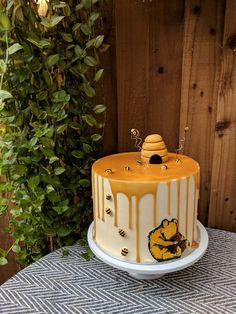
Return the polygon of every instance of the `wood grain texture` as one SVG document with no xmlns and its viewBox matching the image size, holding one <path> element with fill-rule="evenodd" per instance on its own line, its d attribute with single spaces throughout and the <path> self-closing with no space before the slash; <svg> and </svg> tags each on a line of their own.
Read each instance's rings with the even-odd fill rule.
<svg viewBox="0 0 236 314">
<path fill-rule="evenodd" d="M 207 223 L 210 194 L 210 190 L 213 150 L 213 143 L 215 123 L 216 108 L 221 49 L 220 45 L 222 36 L 224 11 L 224 1 L 218 0 L 197 1 L 191 0 L 186 0 L 185 7 L 184 38 L 182 80 L 180 123 L 180 138 L 183 138 L 183 131 L 185 126 L 189 126 L 190 130 L 186 138 L 184 153 L 194 158 L 200 163 L 201 169 L 201 185 L 199 209 L 199 219 L 205 224 Z"/>
<path fill-rule="evenodd" d="M 212 227 L 229 230 L 236 232 L 236 200 L 235 196 L 236 192 L 236 104 L 236 58 L 235 54 L 236 44 L 236 36 L 236 0 L 227 0 L 226 5 L 224 29 L 223 46 L 221 63 L 221 67 L 217 105 L 217 111 L 215 129 L 214 146 L 211 189 L 210 207 L 209 214 L 208 224 Z"/>
<path fill-rule="evenodd" d="M 116 83 L 116 49 L 115 26 L 115 21 L 116 17 L 115 10 L 115 1 L 110 0 L 103 3 L 102 7 L 100 8 L 102 17 L 102 24 L 101 31 L 104 35 L 104 42 L 110 46 L 108 50 L 105 53 L 101 54 L 101 65 L 104 70 L 104 76 L 102 84 L 99 89 L 99 102 L 103 103 L 107 106 L 106 114 L 104 135 L 103 142 L 103 154 L 109 154 L 117 152 L 118 145 L 117 112 L 117 106 Z"/>
<path fill-rule="evenodd" d="M 127 1 L 125 0 L 115 1 L 116 7 L 116 38 L 117 90 L 118 112 L 118 151 L 125 151 L 136 150 L 130 138 L 129 133 L 131 128 L 136 128 L 142 131 L 146 130 L 148 123 L 148 118 L 146 113 L 149 107 L 149 4 L 133 0 Z"/>
<path fill-rule="evenodd" d="M 134 145 L 129 136 L 129 132 L 131 128 L 136 128 L 140 130 L 142 138 L 151 133 L 161 133 L 169 149 L 172 150 L 176 148 L 178 139 L 181 73 L 182 47 L 182 29 L 183 1 L 166 1 L 162 0 L 149 2 L 136 1 L 132 0 L 128 1 L 122 0 L 116 2 L 116 23 L 117 77 L 118 119 L 118 131 L 119 151 L 126 151 L 135 150 Z"/>
<path fill-rule="evenodd" d="M 149 51 L 149 107 L 146 113 L 148 120 L 147 128 L 145 129 L 146 135 L 153 133 L 157 133 L 161 134 L 167 146 L 169 151 L 175 151 L 178 146 L 179 120 L 180 114 L 181 84 L 183 37 L 184 1 L 180 0 L 174 1 L 159 0 L 157 1 L 152 1 L 150 7 L 149 22 L 150 28 Z M 145 114 L 145 108 L 143 108 Z"/>
</svg>

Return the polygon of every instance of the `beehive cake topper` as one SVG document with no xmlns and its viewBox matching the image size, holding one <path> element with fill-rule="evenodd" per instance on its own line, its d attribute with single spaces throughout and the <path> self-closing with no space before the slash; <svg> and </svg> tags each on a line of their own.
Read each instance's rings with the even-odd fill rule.
<svg viewBox="0 0 236 314">
<path fill-rule="evenodd" d="M 162 138 L 159 134 L 151 134 L 153 135 L 148 135 L 145 139 L 143 145 L 142 144 L 141 157 L 142 161 L 147 163 L 154 164 L 159 164 L 164 163 L 168 161 L 168 152 L 165 144 Z"/>
</svg>

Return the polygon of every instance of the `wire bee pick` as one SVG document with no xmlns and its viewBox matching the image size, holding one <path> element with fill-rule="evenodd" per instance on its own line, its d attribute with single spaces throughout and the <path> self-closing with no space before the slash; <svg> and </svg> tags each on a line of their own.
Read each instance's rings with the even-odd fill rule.
<svg viewBox="0 0 236 314">
<path fill-rule="evenodd" d="M 141 146 L 142 140 L 139 136 L 139 131 L 136 129 L 132 128 L 130 132 L 131 136 L 132 137 L 130 138 L 135 140 L 135 147 L 139 149 L 140 152 L 142 148 Z"/>
<path fill-rule="evenodd" d="M 176 155 L 178 155 L 184 148 L 184 144 L 186 139 L 186 135 L 185 134 L 189 131 L 189 127 L 186 126 L 184 129 L 184 135 L 182 139 L 180 139 L 180 145 L 178 149 L 176 149 Z M 176 157 L 177 159 L 177 156 Z"/>
</svg>

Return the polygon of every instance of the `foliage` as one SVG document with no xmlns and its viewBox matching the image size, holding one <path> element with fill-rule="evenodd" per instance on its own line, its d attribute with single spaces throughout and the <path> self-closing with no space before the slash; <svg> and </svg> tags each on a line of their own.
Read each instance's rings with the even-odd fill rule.
<svg viewBox="0 0 236 314">
<path fill-rule="evenodd" d="M 1 197 L 0 202 L 0 214 L 3 215 L 10 207 L 10 223 L 4 230 L 12 234 L 14 241 L 9 250 L 0 249 L 0 266 L 7 263 L 6 257 L 11 250 L 15 252 L 20 264 L 27 265 L 56 248 L 74 243 L 79 238 L 91 219 L 92 208 L 90 186 L 90 168 L 99 151 L 99 142 L 102 137 L 104 123 L 100 117 L 104 118 L 105 108 L 104 104 L 95 104 L 96 86 L 103 76 L 103 70 L 99 65 L 99 53 L 107 49 L 103 42 L 104 36 L 93 32 L 100 18 L 96 0 L 70 0 L 66 1 L 52 0 L 48 2 L 44 1 L 44 8 L 36 4 L 34 0 L 9 0 L 0 2 L 0 136 L 0 175 L 6 177 L 0 184 Z"/>
</svg>

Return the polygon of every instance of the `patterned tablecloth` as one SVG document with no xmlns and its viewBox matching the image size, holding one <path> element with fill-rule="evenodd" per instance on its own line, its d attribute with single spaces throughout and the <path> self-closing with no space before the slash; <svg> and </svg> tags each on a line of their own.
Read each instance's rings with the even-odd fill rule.
<svg viewBox="0 0 236 314">
<path fill-rule="evenodd" d="M 114 269 L 95 258 L 89 261 L 84 260 L 79 256 L 83 250 L 79 245 L 69 246 L 69 256 L 61 258 L 61 250 L 52 253 L 26 268 L 5 283 L 0 288 L 0 314 L 41 313 L 119 313 L 152 314 L 156 313 L 169 314 L 189 314 L 193 313 L 200 314 L 236 314 L 236 234 L 218 230 L 208 229 L 209 237 L 209 247 L 204 257 L 194 265 L 184 270 L 167 275 L 159 279 L 147 281 L 137 280 L 129 276 L 125 272 Z"/>
</svg>

